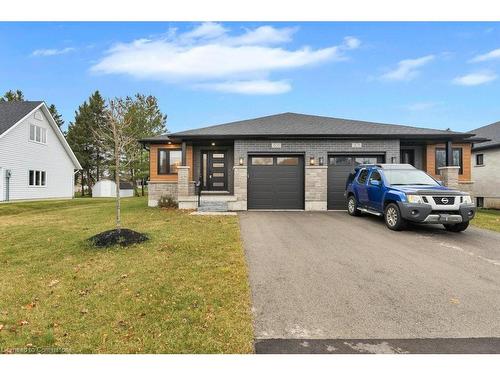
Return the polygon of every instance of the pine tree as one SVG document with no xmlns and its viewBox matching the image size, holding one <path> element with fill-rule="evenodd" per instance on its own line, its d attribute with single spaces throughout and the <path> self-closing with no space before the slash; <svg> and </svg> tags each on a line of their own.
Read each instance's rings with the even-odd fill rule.
<svg viewBox="0 0 500 375">
<path fill-rule="evenodd" d="M 21 90 L 12 91 L 14 90 L 10 90 L 6 92 L 3 97 L 0 98 L 0 101 L 3 102 L 20 101 L 25 101 L 23 93 Z"/>
<path fill-rule="evenodd" d="M 59 114 L 55 105 L 53 104 L 51 104 L 48 108 L 53 118 L 60 129 L 64 123 L 64 121 L 61 114 Z"/>
</svg>

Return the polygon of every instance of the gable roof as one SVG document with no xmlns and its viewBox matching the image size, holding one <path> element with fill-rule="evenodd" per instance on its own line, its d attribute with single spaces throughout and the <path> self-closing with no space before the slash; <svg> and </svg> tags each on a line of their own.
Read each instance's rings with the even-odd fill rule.
<svg viewBox="0 0 500 375">
<path fill-rule="evenodd" d="M 0 135 L 4 133 L 39 106 L 44 102 L 40 101 L 17 101 L 15 102 L 0 102 Z"/>
<path fill-rule="evenodd" d="M 82 169 L 81 165 L 66 140 L 63 134 L 46 105 L 43 101 L 23 101 L 19 102 L 0 102 L 0 139 L 11 129 L 20 123 L 29 115 L 36 110 L 40 109 L 53 129 L 66 152 L 74 165 L 75 169 Z"/>
<path fill-rule="evenodd" d="M 479 128 L 472 131 L 474 133 L 478 136 L 490 139 L 489 141 L 483 142 L 479 144 L 474 144 L 473 150 L 482 150 L 484 149 L 500 147 L 500 121 Z"/>
<path fill-rule="evenodd" d="M 455 138 L 462 139 L 472 137 L 474 134 L 400 125 L 388 124 L 355 120 L 293 113 L 288 112 L 279 114 L 228 123 L 168 134 L 169 138 L 191 139 L 200 138 L 268 138 L 289 137 L 294 138 L 331 137 L 362 138 L 360 137 L 377 138 L 431 138 L 435 139 Z M 157 140 L 166 139 L 164 135 L 149 140 Z"/>
</svg>

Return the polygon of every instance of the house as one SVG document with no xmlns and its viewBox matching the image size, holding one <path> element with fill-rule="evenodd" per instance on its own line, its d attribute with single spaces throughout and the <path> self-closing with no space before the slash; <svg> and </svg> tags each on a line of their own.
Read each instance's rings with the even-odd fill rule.
<svg viewBox="0 0 500 375">
<path fill-rule="evenodd" d="M 500 121 L 492 124 L 481 127 L 472 131 L 476 136 L 489 139 L 488 141 L 479 143 L 474 143 L 472 150 L 473 157 L 472 178 L 475 181 L 473 189 L 473 193 L 476 198 L 477 207 L 494 208 L 500 209 Z"/>
<path fill-rule="evenodd" d="M 92 197 L 116 197 L 116 184 L 114 181 L 107 179 L 102 179 L 97 181 L 93 187 L 92 192 Z M 120 181 L 120 197 L 134 197 L 134 188 L 131 182 Z"/>
<path fill-rule="evenodd" d="M 224 202 L 229 210 L 264 209 L 297 209 L 312 210 L 345 209 L 343 193 L 347 176 L 354 166 L 361 163 L 408 163 L 426 171 L 449 186 L 470 190 L 471 186 L 471 134 L 448 131 L 292 113 L 274 115 L 179 132 L 141 140 L 150 151 L 149 206 L 155 206 L 161 195 L 169 195 L 178 200 L 180 208 L 197 208 L 195 182 L 199 181 L 203 202 Z"/>
<path fill-rule="evenodd" d="M 20 102 L 0 102 L 0 201 L 59 198 L 73 198 L 74 174 L 75 170 L 81 169 L 80 164 L 66 141 L 64 136 L 52 117 L 45 103 L 41 101 L 24 101 Z"/>
</svg>

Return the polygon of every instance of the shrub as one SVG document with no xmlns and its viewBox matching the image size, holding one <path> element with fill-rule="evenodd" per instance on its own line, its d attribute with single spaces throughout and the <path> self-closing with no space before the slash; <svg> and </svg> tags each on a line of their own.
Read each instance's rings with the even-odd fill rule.
<svg viewBox="0 0 500 375">
<path fill-rule="evenodd" d="M 168 195 L 162 195 L 158 201 L 158 207 L 163 208 L 177 208 L 178 206 L 177 202 L 170 196 Z"/>
</svg>

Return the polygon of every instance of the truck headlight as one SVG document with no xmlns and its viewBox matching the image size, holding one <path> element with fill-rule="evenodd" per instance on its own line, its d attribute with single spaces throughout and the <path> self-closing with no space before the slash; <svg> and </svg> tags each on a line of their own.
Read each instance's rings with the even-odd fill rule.
<svg viewBox="0 0 500 375">
<path fill-rule="evenodd" d="M 466 195 L 468 196 L 463 196 L 462 199 L 462 203 L 466 203 L 470 204 L 472 203 L 472 199 L 470 195 Z"/>
<path fill-rule="evenodd" d="M 426 203 L 423 200 L 422 196 L 418 195 L 408 194 L 407 197 L 408 202 L 411 203 Z"/>
</svg>

